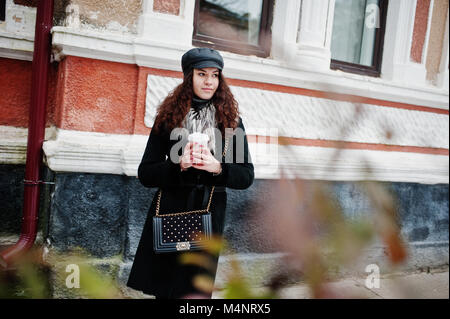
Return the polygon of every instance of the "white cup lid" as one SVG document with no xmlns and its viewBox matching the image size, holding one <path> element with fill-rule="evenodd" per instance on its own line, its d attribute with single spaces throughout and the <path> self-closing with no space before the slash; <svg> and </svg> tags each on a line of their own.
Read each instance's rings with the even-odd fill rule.
<svg viewBox="0 0 450 319">
<path fill-rule="evenodd" d="M 209 137 L 207 134 L 196 132 L 193 133 L 189 134 L 188 139 L 189 143 L 190 142 L 207 143 L 209 141 Z"/>
</svg>

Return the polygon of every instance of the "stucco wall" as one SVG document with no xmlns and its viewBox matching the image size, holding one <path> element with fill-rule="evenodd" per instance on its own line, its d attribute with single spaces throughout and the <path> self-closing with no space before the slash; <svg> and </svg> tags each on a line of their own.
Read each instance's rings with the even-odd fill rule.
<svg viewBox="0 0 450 319">
<path fill-rule="evenodd" d="M 101 1 L 83 0 L 60 0 L 55 2 L 55 20 L 58 25 L 64 25 L 71 24 L 76 27 L 78 23 L 83 26 L 93 29 L 134 33 L 137 33 L 137 25 L 139 16 L 142 11 L 142 0 L 128 0 L 124 1 L 120 0 Z"/>
</svg>

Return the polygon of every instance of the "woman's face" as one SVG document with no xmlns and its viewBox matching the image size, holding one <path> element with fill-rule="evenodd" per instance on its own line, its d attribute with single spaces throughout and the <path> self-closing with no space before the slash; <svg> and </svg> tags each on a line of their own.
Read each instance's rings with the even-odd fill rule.
<svg viewBox="0 0 450 319">
<path fill-rule="evenodd" d="M 218 87 L 219 83 L 219 71 L 217 68 L 209 67 L 208 68 L 194 69 L 193 72 L 193 88 L 194 92 L 199 98 L 208 100 L 212 98 Z"/>
</svg>

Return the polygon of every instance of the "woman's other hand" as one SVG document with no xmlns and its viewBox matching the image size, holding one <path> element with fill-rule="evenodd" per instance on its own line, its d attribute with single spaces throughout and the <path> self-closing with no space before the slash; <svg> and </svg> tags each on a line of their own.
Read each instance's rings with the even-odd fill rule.
<svg viewBox="0 0 450 319">
<path fill-rule="evenodd" d="M 219 161 L 212 155 L 208 147 L 203 147 L 201 144 L 198 148 L 196 147 L 195 151 L 192 152 L 193 156 L 193 160 L 192 167 L 202 170 L 217 174 L 221 172 L 221 165 Z"/>
</svg>

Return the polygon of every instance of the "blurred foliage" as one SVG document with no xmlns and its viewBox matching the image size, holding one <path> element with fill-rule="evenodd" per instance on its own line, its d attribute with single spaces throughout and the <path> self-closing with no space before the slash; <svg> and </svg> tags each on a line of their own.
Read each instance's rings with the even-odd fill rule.
<svg viewBox="0 0 450 319">
<path fill-rule="evenodd" d="M 6 269 L 0 268 L 0 298 L 23 299 L 28 298 L 39 299 L 50 298 L 51 296 L 49 277 L 50 269 L 46 264 L 42 262 L 42 256 L 37 248 L 33 248 L 25 254 L 20 257 L 10 268 Z"/>
<path fill-rule="evenodd" d="M 281 175 L 271 193 L 273 197 L 259 198 L 253 216 L 258 216 L 249 222 L 262 228 L 264 237 L 256 239 L 275 243 L 275 251 L 286 252 L 286 257 L 278 263 L 285 268 L 285 274 L 277 272 L 269 275 L 268 290 L 260 294 L 251 289 L 251 285 L 242 274 L 238 262 L 233 260 L 233 272 L 228 275 L 224 294 L 224 298 L 280 298 L 280 289 L 290 281 L 287 277 L 291 277 L 295 282 L 304 281 L 308 285 L 311 298 L 335 298 L 339 295 L 332 291 L 327 284 L 342 269 L 355 266 L 359 259 L 376 239 L 380 239 L 386 248 L 389 263 L 394 266 L 406 261 L 407 253 L 398 225 L 395 197 L 380 183 L 372 182 L 373 171 L 368 162 L 363 160 L 361 171 L 366 176 L 363 182 L 354 182 L 355 186 L 366 196 L 370 204 L 370 211 L 361 212 L 358 216 L 346 216 L 344 210 L 335 197 L 332 183 L 319 180 L 305 180 L 280 167 Z M 346 147 L 348 137 L 366 117 L 361 104 L 355 103 L 354 114 L 347 123 L 342 123 L 340 130 L 333 147 L 335 151 L 329 159 L 328 171 L 332 173 L 338 168 L 334 165 L 343 159 L 339 158 Z M 292 152 L 290 162 L 298 162 L 291 145 L 285 145 L 284 139 L 280 136 L 278 145 L 284 145 L 284 149 Z M 384 129 L 386 138 L 391 139 L 394 133 L 387 125 Z"/>
<path fill-rule="evenodd" d="M 283 178 L 277 182 L 275 200 L 270 200 L 261 207 L 268 207 L 262 212 L 258 212 L 257 222 L 267 229 L 267 238 L 277 243 L 278 249 L 289 254 L 289 259 L 293 269 L 300 269 L 296 273 L 298 280 L 304 280 L 310 289 L 311 296 L 315 298 L 331 298 L 336 295 L 327 287 L 326 283 L 334 279 L 340 269 L 351 267 L 357 264 L 359 258 L 364 254 L 366 249 L 379 237 L 387 249 L 389 261 L 393 266 L 406 260 L 406 250 L 397 223 L 394 197 L 379 183 L 370 182 L 356 183 L 359 189 L 365 193 L 372 206 L 371 212 L 351 217 L 347 216 L 332 192 L 332 186 L 331 182 L 315 181 L 306 181 L 299 178 L 289 179 Z M 272 215 L 276 211 L 275 221 Z"/>
<path fill-rule="evenodd" d="M 279 262 L 288 269 L 289 274 L 277 273 L 270 274 L 265 289 L 255 289 L 255 283 L 252 283 L 242 270 L 239 261 L 235 258 L 231 260 L 231 271 L 226 274 L 226 281 L 220 296 L 227 299 L 255 299 L 280 298 L 282 289 L 290 282 L 304 281 L 308 285 L 312 298 L 340 298 L 343 294 L 337 294 L 326 285 L 342 268 L 354 266 L 365 251 L 377 238 L 385 245 L 389 262 L 394 266 L 406 260 L 407 255 L 397 222 L 394 198 L 381 183 L 367 182 L 355 183 L 371 202 L 371 212 L 365 212 L 351 218 L 345 215 L 344 211 L 334 196 L 331 183 L 320 181 L 306 181 L 299 178 L 290 179 L 282 178 L 273 190 L 274 199 L 264 199 L 258 207 L 257 218 L 250 222 L 264 229 L 264 239 L 276 243 L 277 251 L 287 252 L 287 256 Z M 181 258 L 182 263 L 196 265 L 212 272 L 216 266 L 207 256 L 199 253 L 184 253 Z M 194 286 L 206 293 L 211 293 L 214 288 L 213 277 L 202 275 L 194 279 Z M 207 250 L 213 256 L 217 256 L 226 244 L 223 239 L 216 237 L 211 240 Z"/>
<path fill-rule="evenodd" d="M 305 181 L 299 178 L 292 179 L 282 178 L 273 190 L 274 199 L 269 198 L 262 200 L 256 219 L 250 222 L 264 229 L 264 240 L 276 243 L 277 251 L 287 252 L 286 258 L 280 259 L 280 264 L 290 270 L 289 275 L 281 273 L 273 273 L 269 275 L 265 289 L 255 289 L 255 284 L 246 276 L 239 261 L 235 258 L 231 260 L 231 271 L 226 274 L 226 281 L 221 294 L 225 299 L 261 299 L 280 298 L 281 289 L 293 280 L 306 282 L 313 298 L 333 298 L 338 296 L 325 284 L 330 281 L 339 269 L 353 265 L 376 238 L 380 238 L 386 248 L 388 259 L 394 266 L 406 260 L 407 253 L 400 234 L 396 213 L 394 197 L 379 183 L 369 182 L 356 183 L 370 200 L 372 209 L 371 214 L 363 214 L 359 217 L 348 218 L 333 195 L 331 184 L 320 181 Z M 36 247 L 16 261 L 13 269 L 6 271 L 0 271 L 0 298 L 124 298 L 115 279 L 93 265 L 92 257 L 78 249 L 62 254 L 54 250 L 50 251 L 45 247 Z M 214 260 L 226 246 L 226 242 L 220 237 L 213 237 L 206 246 L 206 253 L 189 252 L 180 255 L 180 263 L 198 266 L 207 270 L 194 278 L 194 286 L 204 294 L 186 296 L 186 298 L 203 298 L 214 291 L 214 275 L 217 265 Z M 75 265 L 79 276 L 79 288 L 68 286 L 76 284 L 74 270 L 67 265 Z"/>
<path fill-rule="evenodd" d="M 92 265 L 92 258 L 80 249 L 76 249 L 70 252 L 62 254 L 55 251 L 48 252 L 47 247 L 35 247 L 14 261 L 7 270 L 0 270 L 0 298 L 31 298 L 35 299 L 58 298 L 84 298 L 99 299 L 124 298 L 115 280 Z"/>
<path fill-rule="evenodd" d="M 252 284 L 248 280 L 243 273 L 241 267 L 239 263 L 236 259 L 232 259 L 231 264 L 232 272 L 228 276 L 226 284 L 224 288 L 223 298 L 228 299 L 272 299 L 277 298 L 276 289 L 258 290 L 258 291 L 252 288 Z"/>
</svg>

